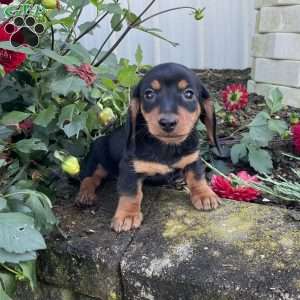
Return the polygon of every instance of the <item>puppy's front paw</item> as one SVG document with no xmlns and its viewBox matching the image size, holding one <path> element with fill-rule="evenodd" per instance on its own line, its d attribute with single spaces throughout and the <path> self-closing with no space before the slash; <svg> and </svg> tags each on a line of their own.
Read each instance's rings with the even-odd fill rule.
<svg viewBox="0 0 300 300">
<path fill-rule="evenodd" d="M 142 213 L 138 213 L 138 214 L 133 216 L 131 215 L 126 216 L 125 214 L 116 214 L 113 219 L 111 224 L 111 228 L 115 231 L 119 233 L 121 232 L 125 232 L 136 229 L 140 227 L 142 223 L 143 217 Z"/>
<path fill-rule="evenodd" d="M 94 190 L 90 189 L 81 189 L 77 196 L 76 197 L 75 202 L 76 206 L 81 207 L 81 208 L 93 206 L 95 204 L 97 197 Z"/>
<path fill-rule="evenodd" d="M 121 196 L 119 200 L 118 206 L 112 221 L 111 226 L 112 229 L 117 232 L 125 232 L 136 229 L 140 227 L 143 219 L 143 216 L 141 212 L 141 205 L 142 193 L 140 192 L 136 195 L 131 197 L 125 196 Z"/>
<path fill-rule="evenodd" d="M 204 210 L 206 211 L 216 209 L 221 203 L 221 201 L 219 197 L 208 187 L 207 188 L 205 191 L 201 191 L 197 193 L 191 195 L 191 199 L 192 203 L 196 209 L 200 210 Z"/>
</svg>

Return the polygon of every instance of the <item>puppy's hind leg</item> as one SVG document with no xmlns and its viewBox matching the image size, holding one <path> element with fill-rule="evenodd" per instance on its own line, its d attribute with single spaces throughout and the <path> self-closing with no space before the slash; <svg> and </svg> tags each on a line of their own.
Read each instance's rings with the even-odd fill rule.
<svg viewBox="0 0 300 300">
<path fill-rule="evenodd" d="M 99 164 L 96 169 L 92 175 L 84 178 L 81 183 L 80 188 L 79 194 L 77 196 L 75 202 L 77 206 L 82 207 L 86 207 L 94 205 L 96 200 L 96 190 L 100 185 L 102 181 L 107 175 L 107 171 Z"/>
<path fill-rule="evenodd" d="M 85 164 L 84 169 L 81 175 L 81 181 L 80 190 L 75 200 L 75 204 L 80 207 L 86 207 L 94 205 L 96 200 L 96 188 L 100 185 L 102 181 L 108 174 L 107 170 L 104 167 L 102 161 L 106 162 L 105 161 L 107 155 L 106 138 L 102 137 L 94 142 L 88 155 L 88 158 Z"/>
</svg>

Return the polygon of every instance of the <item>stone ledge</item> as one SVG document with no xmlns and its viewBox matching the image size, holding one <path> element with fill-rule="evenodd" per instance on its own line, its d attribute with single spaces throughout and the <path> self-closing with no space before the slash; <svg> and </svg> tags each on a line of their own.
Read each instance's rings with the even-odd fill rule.
<svg viewBox="0 0 300 300">
<path fill-rule="evenodd" d="M 252 79 L 257 82 L 262 82 L 271 84 L 280 85 L 299 88 L 300 86 L 300 61 L 280 60 L 257 58 L 254 62 L 253 74 Z"/>
<path fill-rule="evenodd" d="M 300 33 L 300 24 L 299 20 L 300 10 L 300 5 L 295 5 L 293 6 L 269 7 L 265 7 L 261 9 L 260 14 L 259 33 L 277 32 Z"/>
<path fill-rule="evenodd" d="M 263 7 L 278 6 L 284 6 L 300 4 L 300 0 L 256 0 L 255 7 L 258 9 Z"/>
<path fill-rule="evenodd" d="M 84 212 L 77 210 L 71 205 L 64 205 L 57 210 L 62 229 L 67 235 L 68 239 L 54 238 L 49 243 L 49 249 L 43 253 L 39 259 L 39 278 L 45 283 L 80 294 L 105 300 L 174 299 L 204 300 L 231 299 L 280 299 L 281 294 L 289 293 L 290 299 L 300 299 L 300 224 L 288 219 L 286 210 L 278 208 L 228 201 L 219 210 L 207 213 L 197 211 L 191 206 L 186 193 L 157 188 L 145 189 L 145 198 L 143 210 L 145 214 L 145 221 L 141 229 L 132 234 L 124 233 L 117 235 L 110 230 L 109 225 L 116 203 L 117 196 L 110 186 L 106 185 L 99 194 L 100 201 L 94 213 L 88 210 Z"/>
<path fill-rule="evenodd" d="M 256 82 L 252 80 L 248 81 L 248 90 L 250 93 L 254 93 L 267 97 L 272 89 L 277 88 L 279 88 L 282 93 L 284 97 L 284 102 L 285 104 L 293 107 L 300 108 L 300 89 L 285 87 L 286 86 L 275 85 L 264 83 Z"/>
<path fill-rule="evenodd" d="M 255 57 L 276 59 L 293 60 L 300 60 L 300 34 L 286 33 L 271 33 L 267 34 L 256 34 L 253 40 L 253 56 Z"/>
</svg>

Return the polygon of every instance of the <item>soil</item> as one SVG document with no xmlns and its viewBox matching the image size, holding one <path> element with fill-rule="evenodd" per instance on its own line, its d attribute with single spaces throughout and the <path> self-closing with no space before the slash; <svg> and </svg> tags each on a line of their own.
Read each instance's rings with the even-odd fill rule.
<svg viewBox="0 0 300 300">
<path fill-rule="evenodd" d="M 249 99 L 249 103 L 246 109 L 239 116 L 239 124 L 234 127 L 229 126 L 225 124 L 222 112 L 218 113 L 218 135 L 221 145 L 230 146 L 239 142 L 242 133 L 247 130 L 241 130 L 245 125 L 249 124 L 256 114 L 265 108 L 264 98 L 255 94 L 250 94 Z M 247 82 L 250 78 L 251 69 L 246 69 L 244 70 L 196 70 L 196 72 L 208 89 L 213 99 L 221 105 L 220 100 L 220 93 L 228 84 L 239 83 L 243 84 L 247 87 Z M 273 176 L 281 176 L 289 180 L 293 180 L 296 176 L 291 169 L 300 169 L 300 161 L 294 160 L 282 155 L 283 152 L 294 155 L 292 141 L 290 138 L 285 140 L 278 138 L 272 142 L 270 147 L 268 150 L 272 152 L 273 161 L 274 165 Z M 300 202 L 288 202 L 276 199 L 266 195 L 267 200 L 271 200 L 266 202 L 261 199 L 257 202 L 260 203 L 270 205 L 278 205 L 294 209 L 300 209 Z M 300 113 L 300 109 L 298 109 L 286 106 L 283 111 L 279 113 L 277 117 L 288 122 L 292 112 Z M 245 165 L 241 164 L 234 166 L 230 164 L 230 158 L 227 162 L 235 171 L 246 170 L 253 174 L 254 170 Z"/>
</svg>

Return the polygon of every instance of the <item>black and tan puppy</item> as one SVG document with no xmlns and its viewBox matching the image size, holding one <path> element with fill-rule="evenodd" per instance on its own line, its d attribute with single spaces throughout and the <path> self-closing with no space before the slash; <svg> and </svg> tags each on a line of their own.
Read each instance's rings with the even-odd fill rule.
<svg viewBox="0 0 300 300">
<path fill-rule="evenodd" d="M 155 67 L 146 74 L 134 91 L 128 114 L 128 120 L 126 126 L 115 131 L 111 135 L 99 138 L 93 144 L 87 159 L 77 200 L 77 204 L 81 206 L 88 206 L 93 204 L 97 198 L 95 192 L 104 177 L 110 174 L 118 177 L 118 183 L 119 203 L 112 221 L 112 228 L 118 232 L 131 230 L 139 227 L 142 222 L 141 204 L 143 195 L 142 190 L 143 181 L 146 177 L 159 175 L 168 176 L 174 171 L 182 170 L 191 193 L 191 201 L 195 208 L 201 210 L 209 210 L 217 208 L 219 204 L 219 199 L 206 182 L 203 165 L 200 160 L 198 147 L 199 139 L 195 128 L 200 117 L 207 128 L 208 136 L 211 143 L 216 144 L 215 116 L 212 102 L 207 91 L 198 78 L 193 72 L 184 66 L 172 63 L 167 63 Z"/>
</svg>

